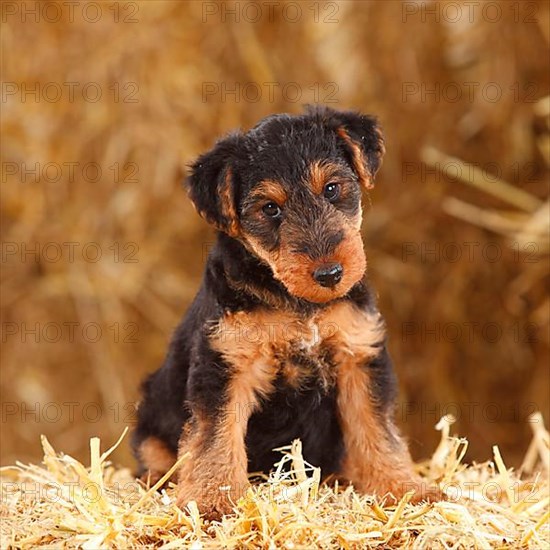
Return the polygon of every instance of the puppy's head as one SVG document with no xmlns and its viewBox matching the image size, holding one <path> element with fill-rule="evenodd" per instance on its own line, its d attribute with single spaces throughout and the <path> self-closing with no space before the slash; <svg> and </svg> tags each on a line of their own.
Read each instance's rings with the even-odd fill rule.
<svg viewBox="0 0 550 550">
<path fill-rule="evenodd" d="M 220 230 L 241 241 L 249 250 L 270 267 L 274 275 L 292 295 L 314 302 L 323 303 L 345 295 L 364 275 L 366 263 L 360 231 L 361 219 L 361 188 L 371 188 L 384 151 L 383 141 L 380 130 L 374 118 L 352 112 L 340 112 L 325 108 L 315 108 L 300 116 L 277 115 L 266 118 L 248 132 L 232 134 L 217 143 L 213 149 L 196 159 L 187 182 L 190 197 L 201 216 Z"/>
</svg>

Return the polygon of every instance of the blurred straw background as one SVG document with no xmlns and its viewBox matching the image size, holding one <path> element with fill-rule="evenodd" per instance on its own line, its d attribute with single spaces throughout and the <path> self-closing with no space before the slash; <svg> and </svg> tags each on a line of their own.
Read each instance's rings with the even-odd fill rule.
<svg viewBox="0 0 550 550">
<path fill-rule="evenodd" d="M 95 23 L 93 11 L 83 18 L 80 4 L 71 18 L 66 6 L 54 22 L 57 6 L 44 1 L 40 20 L 23 19 L 18 2 L 4 2 L 2 30 L 2 276 L 1 463 L 41 459 L 40 434 L 45 434 L 55 447 L 83 461 L 92 435 L 113 443 L 130 422 L 141 378 L 160 365 L 171 333 L 197 289 L 213 232 L 194 212 L 180 186 L 186 164 L 226 132 L 237 127 L 248 128 L 260 118 L 274 112 L 300 113 L 303 103 L 326 102 L 336 108 L 353 108 L 378 115 L 386 132 L 387 152 L 376 189 L 366 201 L 364 232 L 370 275 L 388 323 L 391 347 L 402 389 L 398 418 L 417 458 L 430 456 L 438 441 L 433 426 L 445 412 L 457 416 L 457 431 L 470 440 L 467 459 L 485 460 L 496 443 L 509 465 L 519 464 L 530 438 L 527 415 L 540 409 L 548 423 L 549 352 L 548 237 L 549 113 L 549 3 L 496 1 L 501 16 L 483 15 L 481 1 L 473 17 L 453 21 L 448 3 L 430 3 L 442 17 L 425 15 L 417 2 L 302 2 L 299 19 L 286 0 L 254 22 L 256 11 L 243 12 L 248 3 L 158 1 L 100 4 L 103 13 Z M 116 462 L 133 464 L 124 444 L 115 454 Z M 39 99 L 22 91 L 37 88 Z M 38 174 L 21 175 L 38 164 Z"/>
</svg>

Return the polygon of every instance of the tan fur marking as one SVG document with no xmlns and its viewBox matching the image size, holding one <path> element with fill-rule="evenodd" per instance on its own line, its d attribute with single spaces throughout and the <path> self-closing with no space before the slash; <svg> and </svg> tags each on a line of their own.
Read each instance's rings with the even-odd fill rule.
<svg viewBox="0 0 550 550">
<path fill-rule="evenodd" d="M 212 346 L 221 353 L 224 359 L 232 364 L 247 364 L 253 362 L 268 365 L 267 369 L 274 375 L 281 359 L 289 354 L 290 347 L 298 343 L 313 347 L 318 344 L 315 324 L 317 317 L 310 321 L 302 319 L 298 315 L 282 310 L 260 310 L 252 312 L 241 312 L 230 315 L 226 315 L 213 331 Z M 281 372 L 288 384 L 298 389 L 311 373 L 289 361 L 282 362 Z M 267 395 L 271 390 L 270 383 L 267 387 L 257 386 L 256 391 L 263 395 Z"/>
<path fill-rule="evenodd" d="M 342 127 L 337 130 L 338 135 L 343 139 L 350 148 L 352 152 L 353 161 L 354 167 L 359 177 L 360 182 L 363 187 L 367 189 L 371 189 L 374 187 L 373 182 L 373 176 L 367 168 L 366 161 L 360 147 L 349 135 L 345 129 Z"/>
<path fill-rule="evenodd" d="M 202 512 L 213 515 L 229 513 L 233 504 L 243 495 L 248 485 L 246 448 L 244 441 L 248 420 L 257 405 L 257 399 L 254 390 L 257 380 L 250 374 L 237 373 L 228 388 L 228 402 L 219 422 L 210 432 L 199 429 L 189 440 L 181 442 L 180 453 L 191 452 L 191 459 L 183 465 L 180 473 L 177 498 L 180 505 L 184 505 L 191 500 L 196 500 Z"/>
<path fill-rule="evenodd" d="M 272 252 L 266 250 L 262 247 L 258 240 L 247 234 L 245 244 L 257 257 L 261 259 L 271 267 L 274 272 L 275 270 L 275 266 L 280 256 L 280 251 Z"/>
<path fill-rule="evenodd" d="M 325 162 L 316 161 L 310 167 L 310 183 L 314 193 L 319 194 L 323 193 L 325 185 L 331 181 L 334 176 L 338 173 L 340 169 L 338 165 Z M 360 229 L 362 221 L 362 211 L 360 210 L 357 216 L 352 220 L 352 224 L 355 228 Z M 345 196 L 346 190 L 346 185 L 343 185 L 341 193 Z"/>
<path fill-rule="evenodd" d="M 288 199 L 287 193 L 283 186 L 278 182 L 273 180 L 265 180 L 260 182 L 250 194 L 250 197 L 256 197 L 275 202 L 281 207 Z"/>
<path fill-rule="evenodd" d="M 339 330 L 335 335 L 338 344 L 333 347 L 337 351 L 335 358 L 337 365 L 337 407 L 344 439 L 345 455 L 341 473 L 344 478 L 352 482 L 357 489 L 365 493 L 383 496 L 389 493 L 397 499 L 412 488 L 417 490 L 415 497 L 417 501 L 428 497 L 437 498 L 436 492 L 425 486 L 414 472 L 412 462 L 406 445 L 390 417 L 381 417 L 375 408 L 375 403 L 370 390 L 371 384 L 366 360 L 377 352 L 371 345 L 380 341 L 383 334 L 383 328 L 380 317 L 373 317 L 351 306 L 347 308 L 333 313 L 332 319 L 338 319 Z"/>
<path fill-rule="evenodd" d="M 267 309 L 227 314 L 212 329 L 210 337 L 211 344 L 233 368 L 225 409 L 217 422 L 198 413 L 180 441 L 180 454 L 190 452 L 191 458 L 182 465 L 179 477 L 177 501 L 183 507 L 191 500 L 196 500 L 201 511 L 212 517 L 231 512 L 232 505 L 244 492 L 248 485 L 245 440 L 248 420 L 259 404 L 259 396 L 269 396 L 278 368 L 289 381 L 299 385 L 309 374 L 296 365 L 285 362 L 281 368 L 278 363 L 297 345 L 315 359 L 328 346 L 335 351 L 336 372 L 328 373 L 327 384 L 335 375 L 338 386 L 337 402 L 346 450 L 342 476 L 351 481 L 362 491 L 384 494 L 389 490 L 397 497 L 419 480 L 412 472 L 411 462 L 406 447 L 396 434 L 393 446 L 388 438 L 388 430 L 398 434 L 389 418 L 380 419 L 376 414 L 369 390 L 368 372 L 363 366 L 378 353 L 384 330 L 380 315 L 362 311 L 347 301 L 332 304 L 308 318 L 286 311 Z"/>
<path fill-rule="evenodd" d="M 253 329 L 262 332 L 261 313 L 257 320 L 247 319 L 246 314 L 238 314 L 225 316 L 218 326 L 214 328 L 211 337 L 212 347 L 220 352 L 233 369 L 228 389 L 226 405 L 219 422 L 215 425 L 203 420 L 191 435 L 181 440 L 179 453 L 191 452 L 191 459 L 183 464 L 180 473 L 177 498 L 180 505 L 184 505 L 191 500 L 196 500 L 201 510 L 208 514 L 217 515 L 230 512 L 232 504 L 242 495 L 248 486 L 246 449 L 244 441 L 249 417 L 258 406 L 258 396 L 268 395 L 272 388 L 272 382 L 277 372 L 272 353 L 268 353 L 268 348 L 258 345 L 251 333 L 243 331 L 243 324 L 255 323 Z"/>
<path fill-rule="evenodd" d="M 235 237 L 239 235 L 240 231 L 237 214 L 235 209 L 234 200 L 232 192 L 232 185 L 231 180 L 232 176 L 232 172 L 231 168 L 228 168 L 224 180 L 223 184 L 218 190 L 220 197 L 222 210 L 222 214 L 227 220 L 227 228 L 219 228 L 221 229 L 225 229 L 230 236 Z"/>
<path fill-rule="evenodd" d="M 287 384 L 294 389 L 299 389 L 303 382 L 306 377 L 298 366 L 291 362 L 286 362 L 282 369 L 282 373 Z"/>
<path fill-rule="evenodd" d="M 331 254 L 313 261 L 309 256 L 295 252 L 289 242 L 283 240 L 277 250 L 273 251 L 266 250 L 257 239 L 250 235 L 245 235 L 244 243 L 251 252 L 270 266 L 276 279 L 283 283 L 291 295 L 303 298 L 313 302 L 322 303 L 330 301 L 345 295 L 363 276 L 366 268 L 366 261 L 360 229 L 362 219 L 361 211 L 351 219 L 338 212 L 334 212 L 330 223 L 335 227 L 341 227 L 344 232 L 344 238 Z M 342 264 L 344 272 L 342 279 L 337 285 L 332 288 L 323 287 L 315 283 L 312 276 L 315 269 L 325 262 L 338 262 Z M 269 303 L 277 307 L 281 306 L 266 297 Z"/>
<path fill-rule="evenodd" d="M 342 468 L 342 475 L 353 483 L 358 490 L 383 496 L 389 491 L 399 498 L 403 493 L 403 484 L 409 482 L 415 477 L 412 468 L 412 464 L 404 444 L 400 441 L 392 446 L 388 440 L 387 432 L 383 427 L 384 420 L 376 416 L 369 390 L 369 377 L 367 371 L 361 368 L 352 356 L 340 356 L 338 371 L 338 408 L 345 445 L 345 456 Z"/>
<path fill-rule="evenodd" d="M 324 334 L 325 340 L 337 353 L 338 358 L 353 357 L 356 362 L 364 364 L 366 360 L 375 357 L 379 351 L 378 346 L 384 337 L 385 327 L 380 313 L 370 313 L 360 309 L 348 301 L 335 303 L 321 313 L 320 323 L 324 328 Z"/>
<path fill-rule="evenodd" d="M 271 391 L 270 383 L 263 385 L 270 377 L 261 376 L 261 372 L 274 374 L 277 357 L 284 357 L 295 343 L 299 342 L 314 357 L 315 351 L 322 343 L 327 344 L 343 353 L 353 356 L 358 361 L 364 361 L 375 356 L 378 352 L 378 345 L 384 336 L 384 326 L 379 313 L 373 314 L 360 310 L 347 301 L 332 304 L 307 318 L 288 311 L 261 309 L 250 312 L 240 312 L 227 314 L 212 329 L 210 340 L 213 348 L 222 354 L 224 360 L 233 365 L 242 365 L 238 368 L 239 382 L 246 381 L 251 376 L 250 382 L 245 385 L 250 388 L 254 379 L 254 390 L 265 396 Z M 256 402 L 252 396 L 249 402 Z"/>
<path fill-rule="evenodd" d="M 217 427 L 210 423 L 206 424 L 198 423 L 187 437 L 183 437 L 180 441 L 179 456 L 189 452 L 191 457 L 182 464 L 179 474 L 177 496 L 177 502 L 180 507 L 184 507 L 192 500 L 196 501 L 201 512 L 211 517 L 231 512 L 232 502 L 235 502 L 246 488 L 247 480 L 245 461 L 244 440 L 240 450 L 236 435 L 236 430 L 227 425 L 229 422 L 225 417 Z"/>
<path fill-rule="evenodd" d="M 176 460 L 176 456 L 167 447 L 164 442 L 154 436 L 150 436 L 143 441 L 139 447 L 139 453 L 141 461 L 147 470 L 143 477 L 144 481 L 149 479 L 151 483 L 154 483 L 172 467 Z"/>
<path fill-rule="evenodd" d="M 292 295 L 302 297 L 311 301 L 321 303 L 333 300 L 343 295 L 363 277 L 366 267 L 366 260 L 361 235 L 357 229 L 347 228 L 343 240 L 329 257 L 313 260 L 308 256 L 296 253 L 283 244 L 279 250 L 278 255 L 271 258 L 264 253 L 264 258 L 270 265 L 276 278 L 284 284 Z M 322 287 L 314 282 L 312 274 L 317 267 L 324 262 L 338 262 L 342 264 L 344 271 L 342 280 L 333 288 Z M 260 255 L 259 247 L 255 247 L 256 253 Z"/>
<path fill-rule="evenodd" d="M 326 162 L 316 161 L 310 165 L 310 178 L 308 182 L 310 185 L 314 193 L 319 195 L 323 193 L 325 186 L 338 171 L 339 166 Z"/>
<path fill-rule="evenodd" d="M 362 221 L 362 209 L 360 209 L 357 215 L 352 219 L 353 227 L 358 231 L 362 230 L 361 229 Z"/>
<path fill-rule="evenodd" d="M 221 353 L 225 360 L 233 365 L 239 365 L 265 361 L 288 343 L 287 334 L 296 322 L 297 317 L 292 312 L 260 309 L 252 312 L 239 312 L 231 314 L 226 314 L 213 330 L 211 338 L 212 347 Z"/>
</svg>

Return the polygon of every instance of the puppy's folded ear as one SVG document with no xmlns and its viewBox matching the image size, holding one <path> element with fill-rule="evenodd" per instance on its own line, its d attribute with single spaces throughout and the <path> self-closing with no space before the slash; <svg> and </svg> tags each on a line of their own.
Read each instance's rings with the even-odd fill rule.
<svg viewBox="0 0 550 550">
<path fill-rule="evenodd" d="M 309 109 L 309 113 L 320 118 L 323 123 L 329 125 L 336 133 L 340 139 L 352 166 L 359 179 L 361 185 L 367 189 L 374 188 L 374 177 L 380 166 L 385 152 L 384 141 L 381 129 L 375 117 L 351 111 L 338 111 L 325 107 L 317 107 Z"/>
<path fill-rule="evenodd" d="M 239 146 L 242 138 L 241 134 L 233 134 L 218 142 L 213 149 L 199 157 L 191 166 L 190 175 L 186 178 L 185 183 L 190 198 L 199 214 L 207 221 L 219 230 L 227 233 L 232 236 L 237 236 L 239 232 L 239 226 L 236 208 L 236 185 L 234 171 L 234 164 L 238 156 Z"/>
</svg>

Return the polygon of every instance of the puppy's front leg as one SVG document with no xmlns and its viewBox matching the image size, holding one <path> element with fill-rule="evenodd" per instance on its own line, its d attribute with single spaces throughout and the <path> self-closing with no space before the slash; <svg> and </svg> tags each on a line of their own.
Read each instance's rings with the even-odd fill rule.
<svg viewBox="0 0 550 550">
<path fill-rule="evenodd" d="M 179 456 L 189 452 L 191 457 L 182 464 L 179 475 L 177 495 L 177 504 L 183 507 L 191 500 L 196 500 L 200 510 L 211 518 L 218 518 L 223 514 L 231 512 L 233 503 L 242 495 L 248 485 L 245 437 L 249 418 L 258 405 L 260 396 L 269 394 L 276 370 L 264 361 L 228 344 L 229 351 L 237 349 L 242 353 L 237 356 L 209 348 L 207 353 L 199 353 L 200 358 L 210 356 L 211 362 L 196 364 L 191 368 L 188 401 L 193 413 L 191 421 L 185 426 L 180 441 Z M 208 343 L 219 349 L 226 349 L 217 341 Z"/>
<path fill-rule="evenodd" d="M 423 482 L 413 469 L 413 464 L 406 444 L 400 436 L 392 418 L 393 396 L 393 387 L 392 367 L 387 351 L 383 348 L 378 357 L 366 363 L 348 354 L 341 354 L 338 372 L 338 409 L 344 438 L 345 454 L 342 470 L 343 477 L 351 481 L 359 491 L 383 496 L 390 492 L 397 500 L 410 490 L 414 490 L 413 502 L 425 499 L 434 500 L 441 498 L 439 491 Z"/>
<path fill-rule="evenodd" d="M 182 465 L 179 473 L 177 495 L 177 502 L 180 507 L 186 506 L 189 501 L 196 500 L 199 510 L 210 518 L 218 518 L 222 515 L 231 512 L 232 505 L 243 493 L 247 485 L 247 459 L 244 439 L 248 417 L 246 406 L 242 407 L 240 403 L 234 401 L 225 405 L 214 417 L 211 412 L 195 410 L 191 422 L 184 428 L 179 449 L 180 456 L 188 452 L 190 456 Z"/>
</svg>

